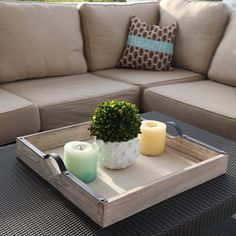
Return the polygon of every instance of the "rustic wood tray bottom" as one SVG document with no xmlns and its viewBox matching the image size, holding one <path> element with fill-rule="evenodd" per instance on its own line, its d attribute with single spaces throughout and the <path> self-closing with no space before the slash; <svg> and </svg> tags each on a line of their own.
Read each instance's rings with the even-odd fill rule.
<svg viewBox="0 0 236 236">
<path fill-rule="evenodd" d="M 139 157 L 133 165 L 125 169 L 121 170 L 110 170 L 102 167 L 98 164 L 97 172 L 97 176 L 96 180 L 88 184 L 91 187 L 104 197 L 108 199 L 115 196 L 137 187 L 142 187 L 158 179 L 190 166 L 198 162 L 199 161 L 193 159 L 190 155 L 185 155 L 167 146 L 165 151 L 162 155 L 155 157 L 150 157 L 140 154 Z M 64 145 L 53 149 L 43 150 L 45 154 L 46 153 L 58 153 L 63 159 L 64 153 Z M 91 143 L 93 142 L 92 138 L 87 140 L 83 140 Z"/>
</svg>

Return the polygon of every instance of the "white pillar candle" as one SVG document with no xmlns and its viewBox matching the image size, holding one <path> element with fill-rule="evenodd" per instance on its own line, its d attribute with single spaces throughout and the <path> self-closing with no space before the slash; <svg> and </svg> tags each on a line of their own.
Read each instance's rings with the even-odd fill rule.
<svg viewBox="0 0 236 236">
<path fill-rule="evenodd" d="M 146 121 L 142 121 L 141 130 L 141 134 L 139 135 L 140 141 L 140 153 L 146 155 L 151 156 L 155 156 L 160 155 L 164 152 L 165 148 L 166 132 L 166 124 L 157 121 L 151 120 L 144 120 Z"/>
<path fill-rule="evenodd" d="M 94 144 L 90 144 L 86 142 L 76 141 L 71 141 L 73 142 L 66 143 L 64 147 L 64 162 L 67 169 L 73 174 L 84 182 L 87 183 L 92 181 L 96 178 L 97 156 L 97 146 Z"/>
</svg>

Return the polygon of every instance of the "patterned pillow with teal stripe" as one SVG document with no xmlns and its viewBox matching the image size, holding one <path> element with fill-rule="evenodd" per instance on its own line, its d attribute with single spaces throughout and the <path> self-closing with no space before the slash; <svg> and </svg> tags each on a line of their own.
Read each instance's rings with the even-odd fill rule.
<svg viewBox="0 0 236 236">
<path fill-rule="evenodd" d="M 169 26 L 165 26 L 149 25 L 134 15 L 131 19 L 131 23 L 130 30 L 127 41 L 126 46 L 120 59 L 117 64 L 118 67 L 123 67 L 140 69 L 151 70 L 164 71 L 168 71 L 173 69 L 171 65 L 172 57 L 173 55 L 175 38 L 177 30 L 177 23 L 173 24 Z"/>
</svg>

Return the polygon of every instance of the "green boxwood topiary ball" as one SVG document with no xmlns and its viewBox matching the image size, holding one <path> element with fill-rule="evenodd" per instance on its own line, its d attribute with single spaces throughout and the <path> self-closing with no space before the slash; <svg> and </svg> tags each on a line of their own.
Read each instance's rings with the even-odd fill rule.
<svg viewBox="0 0 236 236">
<path fill-rule="evenodd" d="M 132 104 L 125 101 L 112 100 L 110 101 L 104 102 L 98 105 L 92 118 L 92 123 L 89 128 L 91 136 L 96 136 L 98 140 L 99 138 L 105 142 L 118 142 L 127 141 L 137 137 L 140 132 L 141 120 L 138 110 L 135 104 Z"/>
</svg>

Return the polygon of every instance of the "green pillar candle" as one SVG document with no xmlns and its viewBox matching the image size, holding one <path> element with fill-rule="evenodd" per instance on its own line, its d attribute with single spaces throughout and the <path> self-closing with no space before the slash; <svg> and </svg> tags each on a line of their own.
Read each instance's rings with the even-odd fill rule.
<svg viewBox="0 0 236 236">
<path fill-rule="evenodd" d="M 64 147 L 64 162 L 66 167 L 70 172 L 81 180 L 86 183 L 88 183 L 92 181 L 96 178 L 97 156 L 97 146 L 94 144 L 90 144 L 86 142 L 75 141 L 71 141 L 73 142 L 66 143 Z"/>
</svg>

